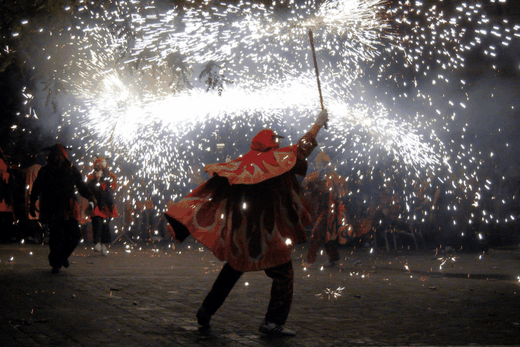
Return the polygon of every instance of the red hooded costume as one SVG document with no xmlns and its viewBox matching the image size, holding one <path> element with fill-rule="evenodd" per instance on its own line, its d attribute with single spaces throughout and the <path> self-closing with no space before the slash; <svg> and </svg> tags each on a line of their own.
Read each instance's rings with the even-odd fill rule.
<svg viewBox="0 0 520 347">
<path fill-rule="evenodd" d="M 270 128 L 259 132 L 252 140 L 251 150 L 245 155 L 227 163 L 211 164 L 204 168 L 212 177 L 167 210 L 166 216 L 174 230 L 176 239 L 182 242 L 189 234 L 209 249 L 218 259 L 227 261 L 231 267 L 239 271 L 255 271 L 274 267 L 291 261 L 289 246 L 307 241 L 304 226 L 310 224 L 311 219 L 296 175 L 305 176 L 307 168 L 306 159 L 317 145 L 315 138 L 318 131 L 310 131 L 297 144 L 280 149 L 277 141 L 279 137 Z"/>
<path fill-rule="evenodd" d="M 96 157 L 93 164 L 94 170 L 92 173 L 87 176 L 87 185 L 95 196 L 97 201 L 97 204 L 94 209 L 87 212 L 90 218 L 96 217 L 100 217 L 104 219 L 115 218 L 119 216 L 117 208 L 113 200 L 113 195 L 117 188 L 117 176 L 108 170 L 108 165 L 105 157 Z M 96 173 L 100 171 L 103 173 L 96 177 Z"/>
</svg>

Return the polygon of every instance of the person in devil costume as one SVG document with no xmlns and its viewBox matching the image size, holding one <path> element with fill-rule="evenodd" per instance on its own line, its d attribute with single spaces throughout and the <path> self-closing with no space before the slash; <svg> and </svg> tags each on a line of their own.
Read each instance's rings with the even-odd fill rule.
<svg viewBox="0 0 520 347">
<path fill-rule="evenodd" d="M 68 259 L 78 245 L 81 235 L 79 226 L 80 212 L 76 196 L 76 188 L 84 198 L 89 199 L 91 206 L 96 204 L 95 197 L 83 180 L 80 172 L 69 160 L 65 147 L 59 143 L 49 148 L 50 152 L 47 160 L 47 164 L 40 169 L 32 188 L 30 195 L 30 216 L 36 216 L 36 203 L 39 199 L 39 210 L 40 220 L 49 225 L 49 242 L 50 252 L 48 257 L 53 273 L 58 273 L 62 267 L 68 268 L 70 264 Z"/>
<path fill-rule="evenodd" d="M 314 224 L 306 260 L 306 264 L 313 264 L 316 260 L 318 251 L 323 244 L 329 259 L 325 267 L 331 267 L 336 265 L 340 259 L 338 247 L 338 238 L 340 233 L 344 234 L 347 228 L 348 220 L 345 206 L 341 199 L 347 192 L 346 188 L 347 184 L 345 178 L 338 175 L 334 170 L 329 156 L 323 152 L 319 152 L 315 159 L 316 171 L 307 176 L 302 183 L 305 197 L 308 199 L 309 204 L 312 208 Z"/>
<path fill-rule="evenodd" d="M 181 242 L 190 234 L 210 250 L 218 259 L 226 262 L 197 313 L 198 323 L 204 328 L 209 328 L 211 318 L 219 308 L 244 272 L 263 270 L 273 280 L 270 300 L 266 315 L 259 328 L 260 332 L 273 335 L 294 336 L 295 332 L 284 327 L 292 303 L 294 274 L 292 265 L 290 248 L 291 244 L 298 244 L 306 241 L 305 226 L 311 223 L 310 213 L 296 175 L 305 176 L 307 169 L 306 159 L 317 145 L 316 136 L 328 120 L 328 113 L 323 109 L 309 132 L 300 139 L 297 144 L 279 149 L 280 136 L 270 129 L 261 130 L 252 140 L 251 150 L 243 156 L 228 162 L 208 165 L 203 169 L 212 177 L 171 207 L 165 214 L 173 229 L 175 238 Z"/>
<path fill-rule="evenodd" d="M 108 254 L 107 245 L 111 244 L 110 223 L 111 219 L 118 217 L 117 209 L 114 203 L 114 192 L 117 188 L 117 176 L 108 170 L 106 158 L 102 157 L 97 157 L 94 162 L 94 172 L 88 176 L 87 186 L 94 194 L 98 205 L 94 209 L 88 208 L 87 211 L 92 222 L 94 249 L 97 252 L 101 252 L 104 256 Z"/>
</svg>

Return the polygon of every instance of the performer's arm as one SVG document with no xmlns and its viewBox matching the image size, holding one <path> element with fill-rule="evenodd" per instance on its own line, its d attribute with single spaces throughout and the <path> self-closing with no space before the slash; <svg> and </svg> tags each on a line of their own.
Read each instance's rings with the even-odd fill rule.
<svg viewBox="0 0 520 347">
<path fill-rule="evenodd" d="M 299 140 L 298 145 L 298 159 L 303 160 L 307 158 L 311 153 L 316 146 L 317 146 L 316 137 L 320 129 L 327 123 L 328 119 L 328 115 L 327 110 L 322 110 L 318 116 L 316 122 L 308 132 Z"/>
<path fill-rule="evenodd" d="M 83 180 L 80 173 L 75 166 L 71 166 L 71 170 L 72 170 L 74 176 L 75 184 L 81 196 L 82 196 L 87 199 L 95 205 L 97 204 L 94 194 L 91 190 Z"/>
</svg>

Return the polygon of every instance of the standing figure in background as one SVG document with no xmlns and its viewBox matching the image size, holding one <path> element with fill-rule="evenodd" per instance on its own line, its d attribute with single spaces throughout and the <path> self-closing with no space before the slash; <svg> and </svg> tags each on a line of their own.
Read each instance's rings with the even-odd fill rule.
<svg viewBox="0 0 520 347">
<path fill-rule="evenodd" d="M 153 241 L 154 228 L 155 210 L 155 205 L 151 195 L 147 195 L 138 200 L 134 204 L 136 220 L 135 222 L 137 230 L 137 239 L 146 242 Z"/>
<path fill-rule="evenodd" d="M 317 145 L 316 136 L 329 119 L 325 109 L 319 115 L 311 130 L 294 145 L 279 149 L 279 136 L 270 129 L 261 130 L 252 140 L 251 150 L 243 156 L 225 163 L 211 164 L 205 167 L 211 178 L 171 207 L 166 214 L 178 241 L 182 241 L 190 234 L 209 249 L 219 260 L 226 261 L 212 288 L 206 297 L 197 313 L 198 323 L 203 327 L 209 327 L 211 318 L 221 306 L 236 283 L 244 272 L 263 270 L 268 277 L 273 278 L 270 301 L 265 317 L 259 328 L 260 332 L 273 335 L 295 336 L 295 332 L 284 327 L 292 303 L 294 274 L 291 258 L 291 245 L 307 241 L 304 226 L 312 222 L 296 175 L 305 176 L 307 169 L 306 159 Z"/>
<path fill-rule="evenodd" d="M 331 267 L 336 265 L 340 258 L 338 247 L 338 236 L 342 229 L 347 229 L 347 216 L 345 207 L 341 199 L 346 193 L 346 179 L 338 175 L 331 164 L 330 157 L 323 152 L 319 152 L 315 159 L 316 171 L 307 176 L 302 183 L 305 196 L 309 204 L 312 208 L 314 225 L 312 232 L 310 243 L 306 258 L 307 264 L 313 264 L 316 260 L 318 251 L 323 244 L 329 259 L 326 267 Z"/>
<path fill-rule="evenodd" d="M 16 240 L 15 224 L 16 220 L 14 213 L 13 202 L 13 180 L 14 178 L 8 165 L 9 165 L 2 152 L 0 152 L 1 156 L 0 157 L 0 241 L 12 241 Z"/>
<path fill-rule="evenodd" d="M 35 217 L 37 210 L 35 202 L 39 201 L 40 220 L 49 225 L 49 241 L 50 253 L 48 257 L 53 273 L 58 273 L 62 267 L 68 268 L 70 264 L 68 259 L 77 246 L 81 237 L 79 225 L 80 213 L 76 195 L 76 188 L 84 198 L 89 199 L 91 206 L 95 206 L 96 199 L 84 182 L 80 173 L 70 162 L 64 145 L 56 144 L 50 148 L 47 164 L 40 169 L 30 194 L 30 215 Z"/>
<path fill-rule="evenodd" d="M 38 173 L 42 166 L 38 161 L 40 157 L 39 155 L 32 157 L 33 163 L 27 168 L 25 178 L 25 202 L 27 221 L 26 234 L 28 242 L 38 243 L 43 242 L 45 237 L 39 221 L 39 214 L 37 211 L 35 217 L 31 216 L 30 211 L 30 195 L 35 180 L 36 180 Z M 39 209 L 38 202 L 36 205 L 36 209 Z"/>
<path fill-rule="evenodd" d="M 119 216 L 114 202 L 114 193 L 117 188 L 117 177 L 112 173 L 108 169 L 106 158 L 102 157 L 97 157 L 94 162 L 94 172 L 88 176 L 87 185 L 94 195 L 97 202 L 97 206 L 89 211 L 90 218 L 92 222 L 93 240 L 95 245 L 94 250 L 98 252 L 101 251 L 103 256 L 108 254 L 107 246 L 111 244 L 112 239 L 109 225 L 112 218 Z"/>
</svg>

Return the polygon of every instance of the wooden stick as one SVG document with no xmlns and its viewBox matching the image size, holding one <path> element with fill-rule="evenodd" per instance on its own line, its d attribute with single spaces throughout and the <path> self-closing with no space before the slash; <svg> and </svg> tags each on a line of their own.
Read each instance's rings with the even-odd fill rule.
<svg viewBox="0 0 520 347">
<path fill-rule="evenodd" d="M 322 94 L 318 68 L 317 61 L 314 44 L 313 35 L 312 31 L 310 28 L 308 32 L 312 51 L 314 64 L 317 82 L 318 90 L 319 92 L 320 102 L 322 110 L 325 110 L 324 106 Z M 327 129 L 327 124 L 325 124 L 325 129 Z"/>
</svg>

